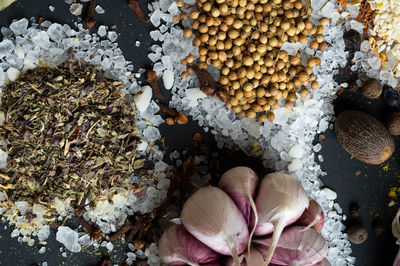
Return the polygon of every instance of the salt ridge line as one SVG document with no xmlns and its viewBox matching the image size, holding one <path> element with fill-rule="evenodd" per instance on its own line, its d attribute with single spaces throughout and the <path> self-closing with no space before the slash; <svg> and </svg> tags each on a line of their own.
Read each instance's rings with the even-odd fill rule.
<svg viewBox="0 0 400 266">
<path fill-rule="evenodd" d="M 38 25 L 32 17 L 30 27 L 27 18 L 12 22 L 9 28 L 3 27 L 1 31 L 5 38 L 0 44 L 0 89 L 6 82 L 16 80 L 21 73 L 34 68 L 45 65 L 49 66 L 58 65 L 71 58 L 82 59 L 94 65 L 99 65 L 107 72 L 109 76 L 123 81 L 126 85 L 124 92 L 132 95 L 141 89 L 136 80 L 144 70 L 139 70 L 138 74 L 132 75 L 133 67 L 132 62 L 126 61 L 116 42 L 118 35 L 114 30 L 107 31 L 107 27 L 100 25 L 98 34 L 92 34 L 80 24 L 75 24 L 76 28 L 46 21 Z M 134 186 L 140 183 L 148 188 L 145 198 L 141 199 L 137 198 L 134 191 L 126 190 L 114 195 L 112 205 L 107 201 L 100 201 L 95 208 L 86 207 L 85 219 L 96 224 L 106 234 L 116 231 L 124 222 L 127 216 L 136 212 L 149 213 L 165 199 L 169 183 L 168 174 L 170 167 L 163 162 L 164 152 L 156 145 L 152 146 L 154 141 L 159 138 L 160 134 L 157 127 L 164 121 L 160 116 L 154 114 L 158 111 L 153 101 L 145 112 L 137 115 L 137 125 L 143 141 L 138 146 L 139 158 L 147 158 L 155 163 L 152 173 L 158 178 L 144 180 L 140 177 L 132 175 L 131 182 Z M 35 243 L 34 236 L 38 237 L 39 241 L 45 241 L 50 234 L 49 227 L 45 219 L 38 219 L 36 226 L 18 229 L 26 222 L 23 216 L 18 213 L 29 209 L 43 218 L 46 209 L 39 204 L 31 207 L 21 202 L 11 209 L 0 208 L 0 213 L 3 221 L 8 220 L 9 224 L 17 227 L 12 233 L 12 237 L 18 237 L 18 241 L 26 242 L 31 246 Z M 66 242 L 66 245 L 74 251 L 79 251 L 81 245 L 105 246 L 109 249 L 113 249 L 112 244 L 106 241 L 99 243 L 90 241 L 86 233 L 79 233 L 65 228 L 57 235 L 61 242 L 65 241 L 66 234 L 72 234 L 74 243 Z M 158 258 L 154 255 L 156 251 L 156 246 L 154 242 L 145 252 L 136 250 L 135 256 L 142 258 L 149 257 L 151 265 L 158 265 Z M 69 213 L 73 213 L 71 206 L 55 199 L 55 205 L 59 214 L 58 221 L 62 221 Z M 0 157 L 0 165 L 6 165 L 7 156 L 3 151 Z M 4 194 L 0 192 L 0 202 L 5 200 Z M 151 144 L 150 154 L 147 154 L 146 149 Z M 129 257 L 133 261 L 133 254 Z"/>
<path fill-rule="evenodd" d="M 162 76 L 165 71 L 174 71 L 174 83 L 170 105 L 179 111 L 183 110 L 187 115 L 191 115 L 194 120 L 207 131 L 211 128 L 219 147 L 225 146 L 236 149 L 240 148 L 250 156 L 263 156 L 265 167 L 271 167 L 277 170 L 288 172 L 300 181 L 310 196 L 319 202 L 327 217 L 322 233 L 329 245 L 328 260 L 334 265 L 351 265 L 355 264 L 355 258 L 351 257 L 351 248 L 346 234 L 341 231 L 345 228 L 341 221 L 345 218 L 339 205 L 333 201 L 337 196 L 331 191 L 321 188 L 323 184 L 319 177 L 325 174 L 315 160 L 315 152 L 321 151 L 321 143 L 312 147 L 312 143 L 316 134 L 326 131 L 334 114 L 332 103 L 339 86 L 333 79 L 338 67 L 344 67 L 347 61 L 343 36 L 343 24 L 332 23 L 326 26 L 325 39 L 329 46 L 324 52 L 301 48 L 303 62 L 313 55 L 321 58 L 321 66 L 315 68 L 314 72 L 317 76 L 320 88 L 311 92 L 311 98 L 304 100 L 298 99 L 293 111 L 282 108 L 275 110 L 275 125 L 268 122 L 262 125 L 253 120 L 247 118 L 239 119 L 216 98 L 207 97 L 198 91 L 199 83 L 193 74 L 187 80 L 180 77 L 185 68 L 180 64 L 180 60 L 186 57 L 190 53 L 198 59 L 198 50 L 191 45 L 192 40 L 184 37 L 182 29 L 173 23 L 173 16 L 179 15 L 179 10 L 175 2 L 171 0 L 152 1 L 148 6 L 151 12 L 150 19 L 154 26 L 158 28 L 149 34 L 156 41 L 161 41 L 160 45 L 153 45 L 149 57 L 154 63 L 154 69 L 158 75 Z M 313 20 L 317 20 L 321 17 L 332 17 L 338 5 L 336 1 L 329 1 L 323 6 L 326 1 L 312 1 L 314 10 L 322 10 L 314 12 L 311 16 Z M 210 68 L 212 75 L 217 79 L 219 74 L 218 70 Z M 288 44 L 285 50 L 298 49 L 297 45 Z M 190 19 L 182 22 L 185 27 L 191 26 Z M 186 4 L 193 5 L 195 0 L 184 0 Z M 323 157 L 319 154 L 318 158 L 321 162 Z M 193 95 L 192 90 L 199 92 Z"/>
</svg>

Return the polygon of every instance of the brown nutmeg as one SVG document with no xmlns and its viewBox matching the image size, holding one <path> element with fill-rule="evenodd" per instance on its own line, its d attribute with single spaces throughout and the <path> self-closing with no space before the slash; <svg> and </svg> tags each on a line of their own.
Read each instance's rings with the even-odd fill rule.
<svg viewBox="0 0 400 266">
<path fill-rule="evenodd" d="M 362 244 L 367 239 L 368 235 L 367 230 L 363 227 L 360 225 L 354 225 L 346 231 L 347 234 L 350 242 L 354 244 Z"/>
<path fill-rule="evenodd" d="M 361 93 L 368 98 L 372 99 L 376 99 L 379 98 L 382 92 L 382 86 L 378 80 L 374 79 L 368 79 L 363 85 L 361 89 Z"/>
<path fill-rule="evenodd" d="M 395 135 L 395 136 L 400 135 L 400 112 L 395 112 L 391 114 L 388 119 L 387 125 L 388 131 L 389 129 L 390 134 Z"/>
</svg>

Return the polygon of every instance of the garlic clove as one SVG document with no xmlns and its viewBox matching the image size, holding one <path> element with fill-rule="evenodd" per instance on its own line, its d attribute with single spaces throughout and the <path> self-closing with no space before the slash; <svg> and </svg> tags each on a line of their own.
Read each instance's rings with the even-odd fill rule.
<svg viewBox="0 0 400 266">
<path fill-rule="evenodd" d="M 239 266 L 239 258 L 238 254 L 242 253 L 246 249 L 249 237 L 249 232 L 244 217 L 233 201 L 225 192 L 218 188 L 209 186 L 201 188 L 192 195 L 186 202 L 181 213 L 181 220 L 186 229 L 196 238 L 218 253 L 225 255 L 233 255 L 235 262 Z"/>
</svg>

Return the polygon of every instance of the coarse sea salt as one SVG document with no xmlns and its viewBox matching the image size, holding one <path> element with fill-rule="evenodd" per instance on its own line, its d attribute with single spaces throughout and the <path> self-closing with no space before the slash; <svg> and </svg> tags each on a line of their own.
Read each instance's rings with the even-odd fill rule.
<svg viewBox="0 0 400 266">
<path fill-rule="evenodd" d="M 325 213 L 333 212 L 327 217 L 322 233 L 327 241 L 330 251 L 327 258 L 334 265 L 341 265 L 341 261 L 346 261 L 347 265 L 353 265 L 355 260 L 351 255 L 351 247 L 346 234 L 343 231 L 344 227 L 341 222 L 343 218 L 342 214 L 332 210 L 334 203 L 322 193 L 323 183 L 320 177 L 325 175 L 318 164 L 314 152 L 319 152 L 322 147 L 319 143 L 313 147 L 313 143 L 316 133 L 320 133 L 328 129 L 330 120 L 334 117 L 332 102 L 337 91 L 340 87 L 333 78 L 338 72 L 337 68 L 344 67 L 347 61 L 347 55 L 343 35 L 344 28 L 342 23 L 336 23 L 341 16 L 337 11 L 338 3 L 334 1 L 312 0 L 311 5 L 315 11 L 312 15 L 314 21 L 323 16 L 332 18 L 332 22 L 325 27 L 325 39 L 329 47 L 324 51 L 317 51 L 315 55 L 321 58 L 321 65 L 313 69 L 321 88 L 312 91 L 309 98 L 303 99 L 299 97 L 292 112 L 282 107 L 275 111 L 276 116 L 274 124 L 267 122 L 262 124 L 247 118 L 239 119 L 217 99 L 212 97 L 205 97 L 194 100 L 186 93 L 188 89 L 198 88 L 199 83 L 193 74 L 188 79 L 182 79 L 181 74 L 185 69 L 179 62 L 191 52 L 197 60 L 198 56 L 198 49 L 192 45 L 192 40 L 183 37 L 183 28 L 170 22 L 173 16 L 168 10 L 174 10 L 169 1 L 153 1 L 149 4 L 150 20 L 155 27 L 159 28 L 159 33 L 151 35 L 158 41 L 162 40 L 161 50 L 152 50 L 155 55 L 151 56 L 155 63 L 153 68 L 160 76 L 165 68 L 173 69 L 174 75 L 174 86 L 171 90 L 172 96 L 170 106 L 189 115 L 201 126 L 207 131 L 211 129 L 219 147 L 225 146 L 229 148 L 240 149 L 250 156 L 262 156 L 265 167 L 287 172 L 298 179 L 311 197 L 318 201 Z M 284 48 L 292 53 L 299 49 L 302 55 L 314 55 L 314 51 L 304 49 L 296 44 L 285 44 Z M 167 66 L 161 58 L 168 55 L 170 60 Z M 213 68 L 212 76 L 218 77 L 219 73 Z M 351 10 L 347 16 L 354 16 L 357 11 Z M 196 1 L 190 0 L 191 5 Z M 190 26 L 189 22 L 183 25 Z"/>
</svg>

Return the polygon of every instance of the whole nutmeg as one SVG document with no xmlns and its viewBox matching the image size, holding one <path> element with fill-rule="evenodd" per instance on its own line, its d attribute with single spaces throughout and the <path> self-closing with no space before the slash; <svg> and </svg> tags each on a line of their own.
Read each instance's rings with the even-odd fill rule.
<svg viewBox="0 0 400 266">
<path fill-rule="evenodd" d="M 400 112 L 395 112 L 391 114 L 388 119 L 387 125 L 388 131 L 389 129 L 390 134 L 395 135 L 395 136 L 400 135 Z"/>
<path fill-rule="evenodd" d="M 350 242 L 354 244 L 362 244 L 367 239 L 368 235 L 367 230 L 360 225 L 354 225 L 346 231 L 347 234 Z"/>
<path fill-rule="evenodd" d="M 372 99 L 376 99 L 379 98 L 382 92 L 382 86 L 378 80 L 374 79 L 370 78 L 372 79 L 368 79 L 363 85 L 361 89 L 361 93 L 368 98 Z"/>
</svg>

